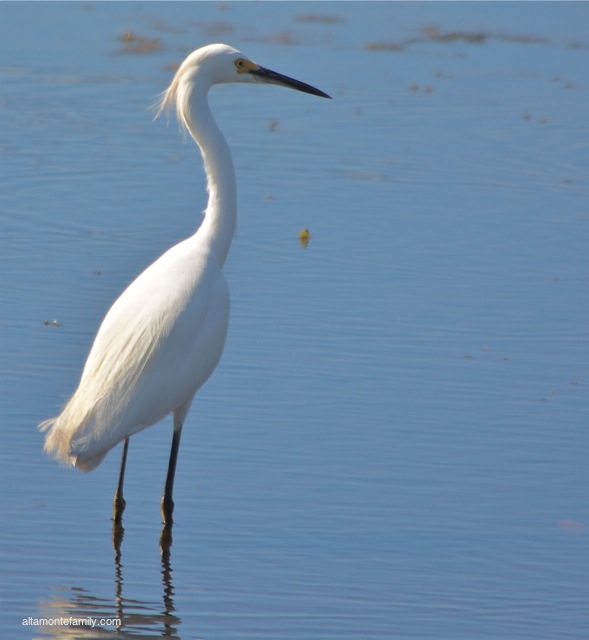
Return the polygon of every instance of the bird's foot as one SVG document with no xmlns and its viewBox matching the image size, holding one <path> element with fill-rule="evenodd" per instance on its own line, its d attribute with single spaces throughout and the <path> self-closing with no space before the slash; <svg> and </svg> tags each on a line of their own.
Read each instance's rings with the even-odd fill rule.
<svg viewBox="0 0 589 640">
<path fill-rule="evenodd" d="M 171 554 L 172 538 L 172 531 L 173 527 L 172 523 L 164 523 L 160 535 L 160 550 L 162 555 L 162 559 L 168 564 L 170 559 Z"/>
<path fill-rule="evenodd" d="M 169 526 L 173 525 L 173 519 L 174 503 L 172 499 L 164 495 L 161 502 L 161 511 L 164 525 Z"/>
<path fill-rule="evenodd" d="M 113 507 L 113 520 L 115 524 L 119 525 L 122 523 L 122 519 L 123 513 L 126 507 L 126 502 L 121 494 L 117 493 L 114 498 Z"/>
</svg>

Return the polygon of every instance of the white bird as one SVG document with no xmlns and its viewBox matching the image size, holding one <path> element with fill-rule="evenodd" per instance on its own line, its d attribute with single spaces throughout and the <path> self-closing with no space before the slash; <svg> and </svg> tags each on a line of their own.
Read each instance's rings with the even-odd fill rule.
<svg viewBox="0 0 589 640">
<path fill-rule="evenodd" d="M 42 423 L 39 428 L 46 433 L 45 450 L 63 462 L 87 472 L 98 466 L 108 452 L 120 442 L 124 443 L 119 481 L 114 503 L 114 521 L 120 522 L 124 508 L 123 485 L 129 437 L 173 413 L 173 438 L 162 506 L 163 522 L 171 524 L 174 505 L 172 498 L 176 462 L 183 424 L 196 392 L 214 371 L 223 352 L 230 315 L 229 290 L 222 269 L 230 248 L 236 225 L 236 179 L 230 148 L 210 112 L 207 96 L 212 85 L 224 83 L 263 83 L 280 85 L 318 96 L 331 97 L 316 88 L 262 67 L 227 45 L 212 44 L 192 52 L 180 66 L 168 89 L 162 95 L 157 114 L 175 107 L 179 121 L 199 146 L 204 162 L 209 198 L 203 221 L 194 234 L 171 248 L 137 277 L 112 305 L 99 329 L 83 370 L 78 387 L 59 415 Z"/>
</svg>

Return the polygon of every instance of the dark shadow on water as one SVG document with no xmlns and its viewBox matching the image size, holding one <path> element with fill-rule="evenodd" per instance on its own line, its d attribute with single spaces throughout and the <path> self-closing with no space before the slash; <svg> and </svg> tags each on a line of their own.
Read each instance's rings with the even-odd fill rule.
<svg viewBox="0 0 589 640">
<path fill-rule="evenodd" d="M 71 639 L 106 638 L 162 638 L 179 639 L 178 630 L 182 620 L 175 614 L 173 576 L 173 569 L 171 565 L 171 555 L 172 537 L 171 526 L 164 526 L 160 539 L 161 559 L 162 597 L 161 601 L 148 601 L 129 598 L 124 596 L 124 568 L 122 546 L 124 531 L 122 524 L 116 524 L 113 528 L 114 570 L 114 583 L 115 591 L 113 599 L 95 597 L 86 589 L 79 587 L 56 587 L 48 599 L 39 602 L 39 617 L 47 620 L 46 624 L 34 627 L 36 633 L 33 637 L 43 638 L 48 636 Z M 93 629 L 91 624 L 71 624 L 70 620 L 81 621 L 97 621 Z M 121 622 L 119 627 L 113 620 L 118 618 Z M 98 626 L 103 621 L 103 626 Z"/>
</svg>

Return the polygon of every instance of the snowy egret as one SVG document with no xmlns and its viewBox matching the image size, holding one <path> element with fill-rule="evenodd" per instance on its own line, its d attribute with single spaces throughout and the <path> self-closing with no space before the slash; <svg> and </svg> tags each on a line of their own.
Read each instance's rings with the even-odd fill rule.
<svg viewBox="0 0 589 640">
<path fill-rule="evenodd" d="M 42 423 L 39 428 L 46 433 L 45 450 L 63 462 L 87 472 L 98 466 L 110 449 L 124 441 L 120 473 L 114 504 L 114 521 L 119 523 L 124 509 L 123 485 L 129 437 L 173 413 L 173 435 L 162 505 L 164 523 L 171 524 L 174 505 L 172 498 L 175 469 L 183 424 L 196 392 L 213 372 L 222 354 L 228 327 L 230 308 L 229 290 L 222 271 L 233 237 L 236 223 L 236 182 L 231 152 L 210 111 L 207 96 L 212 85 L 224 83 L 263 83 L 280 85 L 329 99 L 327 94 L 309 85 L 262 67 L 228 45 L 212 44 L 192 52 L 180 66 L 159 104 L 158 114 L 175 107 L 179 121 L 199 146 L 203 158 L 209 197 L 203 221 L 194 234 L 171 248 L 137 277 L 112 305 L 99 329 L 84 367 L 78 387 L 59 415 Z"/>
</svg>

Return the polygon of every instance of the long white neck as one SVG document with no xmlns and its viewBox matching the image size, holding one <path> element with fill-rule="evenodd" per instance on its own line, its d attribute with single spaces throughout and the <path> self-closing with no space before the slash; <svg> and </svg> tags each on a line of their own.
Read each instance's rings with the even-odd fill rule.
<svg viewBox="0 0 589 640">
<path fill-rule="evenodd" d="M 216 253 L 220 266 L 224 266 L 235 231 L 237 213 L 235 172 L 230 149 L 221 131 L 213 118 L 207 99 L 207 87 L 199 87 L 198 79 L 184 97 L 187 110 L 185 123 L 189 132 L 199 147 L 203 157 L 207 179 L 207 186 L 209 197 L 204 220 L 197 233 L 206 238 Z"/>
</svg>

